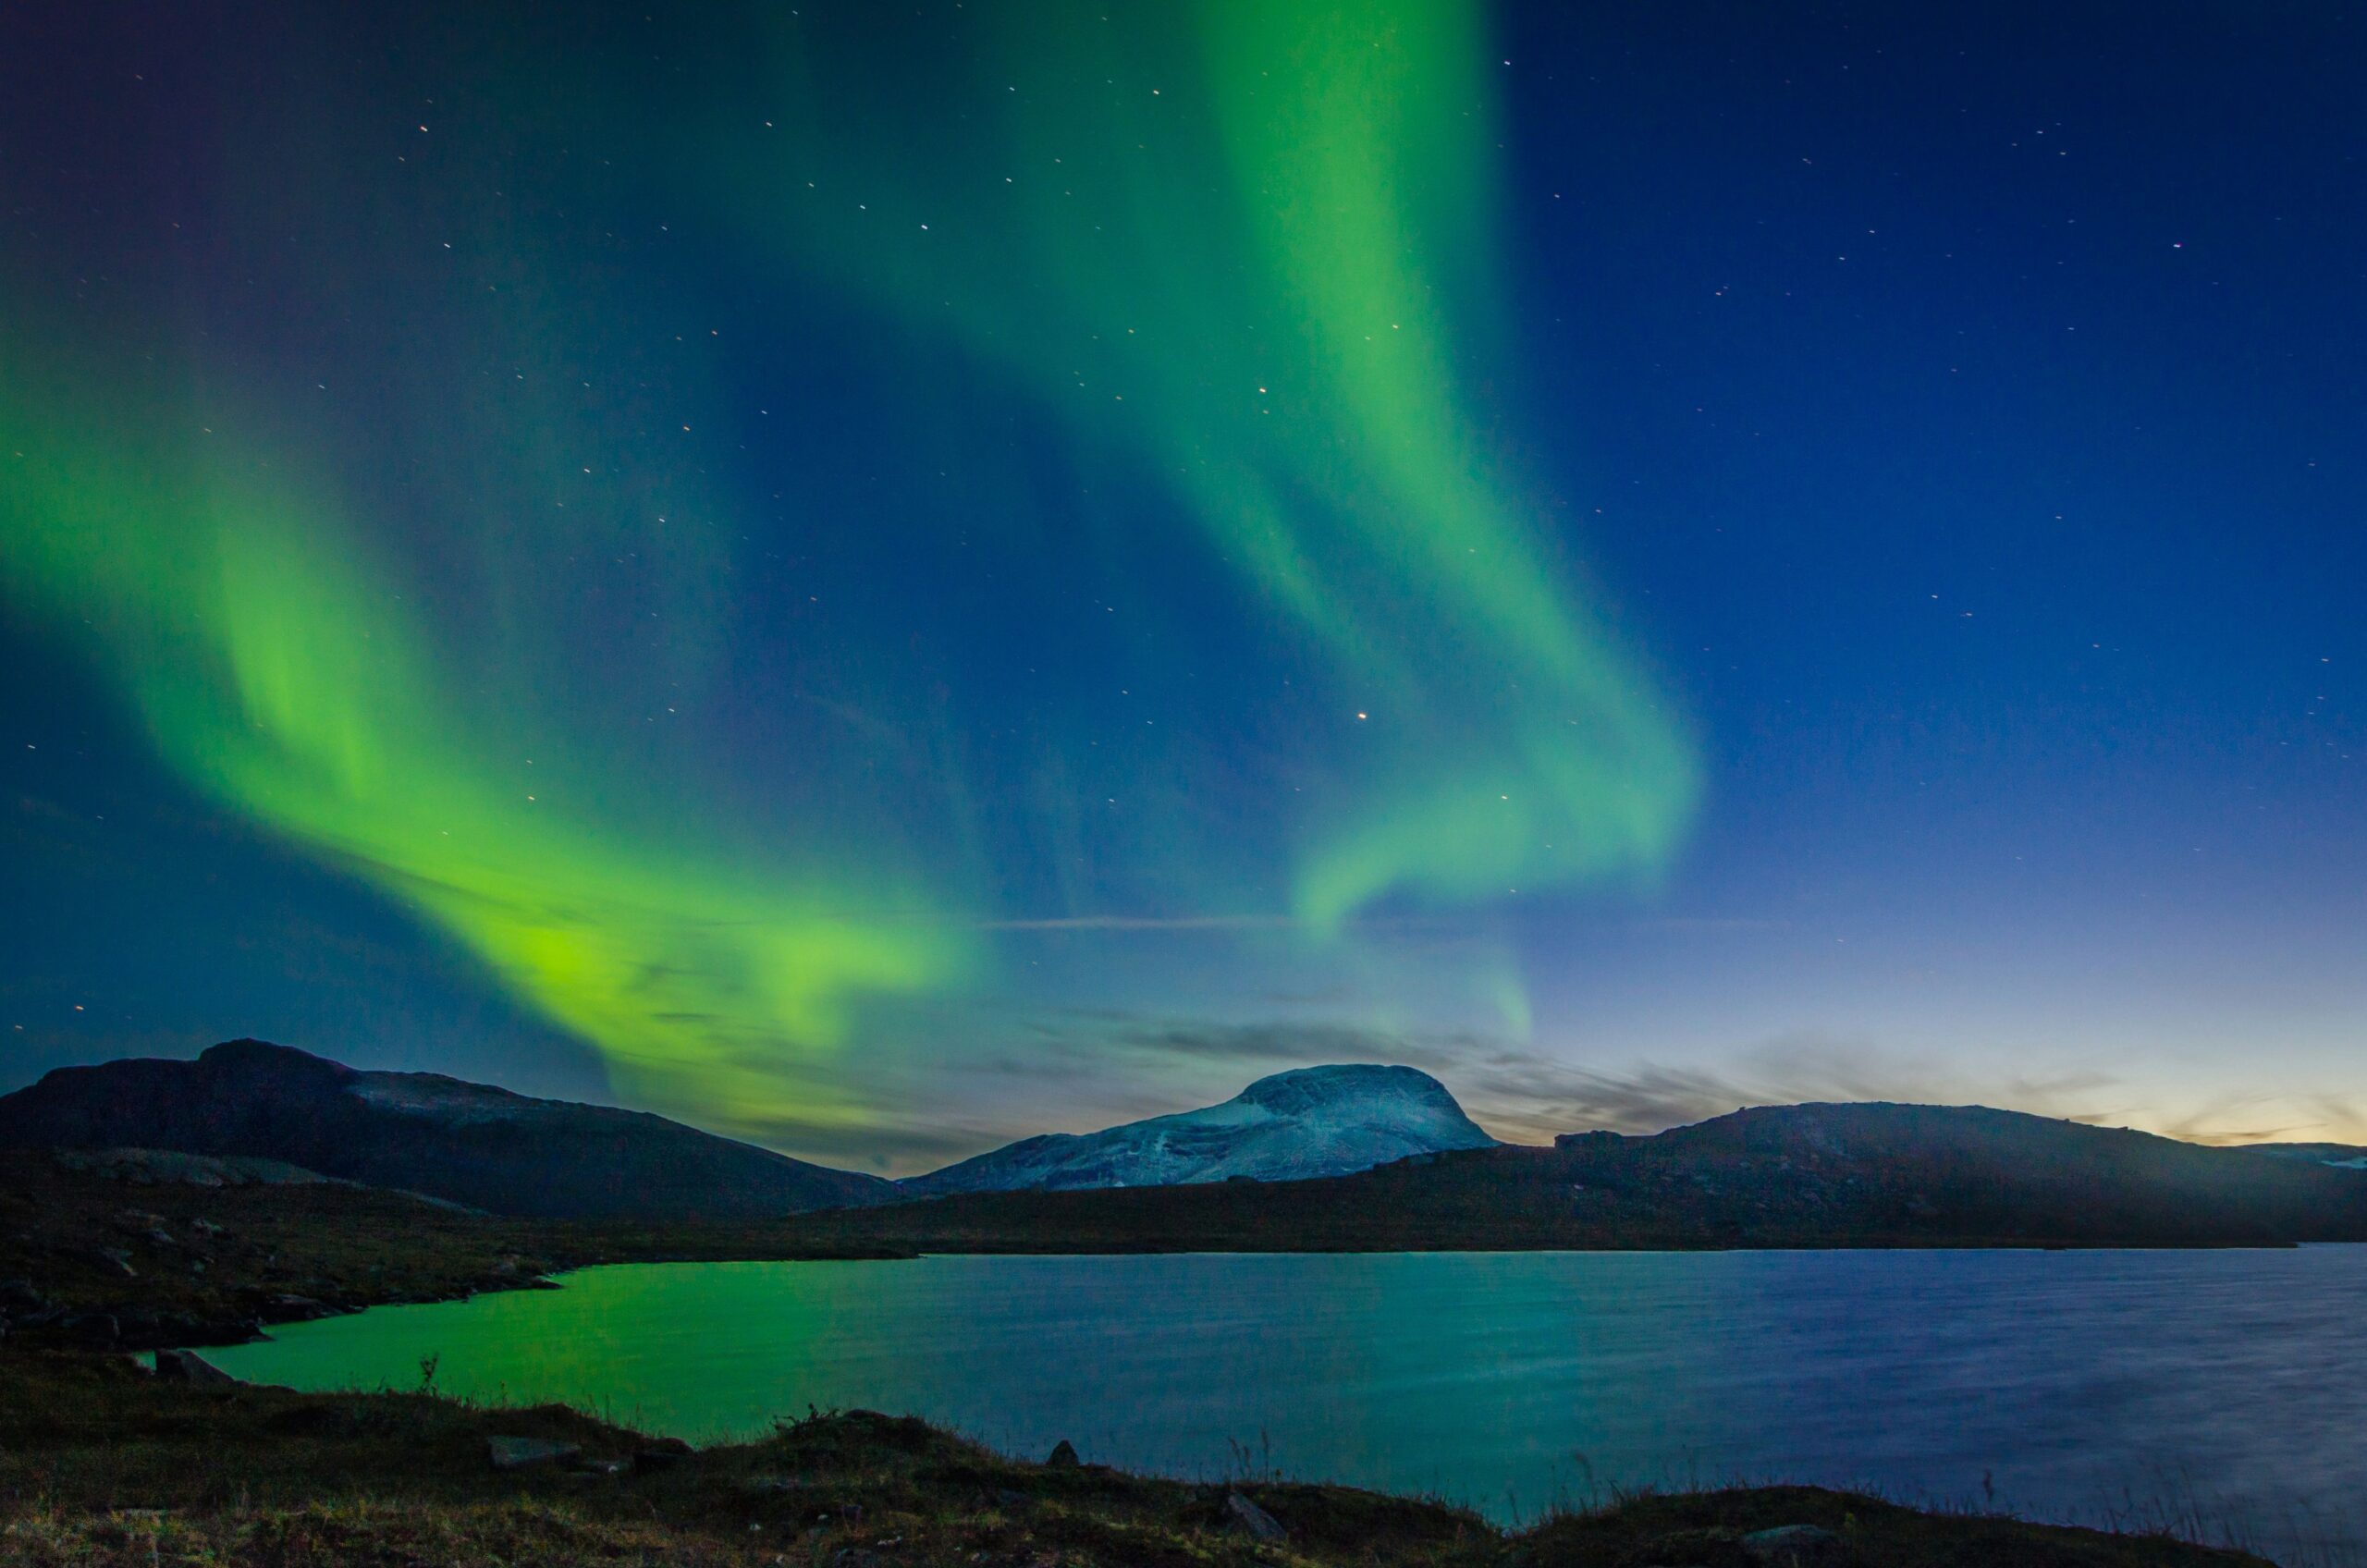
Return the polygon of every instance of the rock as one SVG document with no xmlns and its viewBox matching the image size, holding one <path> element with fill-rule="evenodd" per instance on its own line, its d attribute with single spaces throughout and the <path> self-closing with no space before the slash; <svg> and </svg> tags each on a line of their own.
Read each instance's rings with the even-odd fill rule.
<svg viewBox="0 0 2367 1568">
<path fill-rule="evenodd" d="M 167 1348 L 155 1351 L 155 1371 L 160 1379 L 205 1386 L 231 1386 L 239 1382 L 190 1350 Z"/>
<path fill-rule="evenodd" d="M 572 1460 L 581 1452 L 578 1445 L 532 1438 L 495 1436 L 487 1439 L 488 1455 L 495 1469 L 508 1470 Z"/>
<path fill-rule="evenodd" d="M 1236 1491 L 1227 1495 L 1226 1508 L 1234 1522 L 1255 1538 L 1261 1541 L 1278 1542 L 1287 1538 L 1287 1531 L 1275 1518 L 1254 1502 Z"/>
<path fill-rule="evenodd" d="M 1765 1529 L 1742 1536 L 1739 1544 L 1754 1562 L 1771 1568 L 1808 1568 L 1839 1562 L 1847 1556 L 1842 1542 L 1834 1533 L 1818 1526 L 1802 1524 Z"/>
<path fill-rule="evenodd" d="M 690 1444 L 679 1438 L 658 1438 L 638 1449 L 633 1455 L 633 1466 L 637 1471 L 647 1472 L 669 1468 L 679 1464 L 693 1452 Z"/>
<path fill-rule="evenodd" d="M 1664 1568 L 1756 1568 L 1756 1561 L 1742 1551 L 1736 1530 L 1711 1525 L 1654 1534 L 1623 1555 L 1619 1561 Z M 1533 1557 L 1520 1568 L 1537 1568 Z"/>
<path fill-rule="evenodd" d="M 1068 1439 L 1063 1439 L 1059 1441 L 1044 1462 L 1046 1467 L 1059 1469 L 1076 1468 L 1080 1463 L 1078 1452 Z"/>
<path fill-rule="evenodd" d="M 106 1247 L 91 1248 L 91 1254 L 96 1260 L 112 1268 L 127 1277 L 137 1277 L 137 1272 L 130 1260 L 130 1255 L 127 1249 Z"/>
<path fill-rule="evenodd" d="M 607 1458 L 585 1459 L 579 1462 L 576 1467 L 584 1474 L 604 1476 L 617 1476 L 625 1474 L 632 1465 L 632 1461 L 624 1458 L 611 1457 Z"/>
</svg>

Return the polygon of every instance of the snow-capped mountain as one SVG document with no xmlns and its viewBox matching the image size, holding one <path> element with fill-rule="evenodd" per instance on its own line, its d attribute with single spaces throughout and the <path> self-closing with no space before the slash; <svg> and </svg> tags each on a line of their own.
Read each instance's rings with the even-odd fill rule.
<svg viewBox="0 0 2367 1568">
<path fill-rule="evenodd" d="M 1472 1122 L 1442 1084 L 1423 1072 L 1402 1066 L 1348 1064 L 1305 1068 L 1263 1078 L 1223 1104 L 1126 1124 L 1088 1134 L 1054 1133 L 1032 1137 L 899 1184 L 915 1197 L 979 1191 L 1096 1188 L 1217 1182 L 1235 1177 L 1281 1181 L 1344 1174 L 1418 1154 L 1490 1146 L 1494 1141 Z"/>
</svg>

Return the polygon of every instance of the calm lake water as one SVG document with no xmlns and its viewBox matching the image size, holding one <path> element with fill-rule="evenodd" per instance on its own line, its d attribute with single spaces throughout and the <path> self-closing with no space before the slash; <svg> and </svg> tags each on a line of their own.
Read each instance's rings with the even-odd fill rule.
<svg viewBox="0 0 2367 1568">
<path fill-rule="evenodd" d="M 1867 1486 L 1911 1501 L 1964 1502 L 2094 1524 L 2189 1511 L 2291 1561 L 2367 1562 L 2367 1246 L 2252 1252 L 1909 1252 L 933 1257 L 914 1262 L 625 1266 L 578 1272 L 558 1292 L 507 1293 L 280 1328 L 272 1341 L 210 1354 L 237 1377 L 313 1389 L 414 1387 L 430 1354 L 445 1391 L 523 1402 L 562 1400 L 693 1439 L 754 1436 L 810 1405 L 914 1413 L 1031 1458 L 1068 1437 L 1088 1459 L 1196 1477 L 1239 1474 L 1243 1459 L 1299 1477 L 1446 1495 L 1513 1522 L 1601 1485 L 1777 1479 Z"/>
</svg>

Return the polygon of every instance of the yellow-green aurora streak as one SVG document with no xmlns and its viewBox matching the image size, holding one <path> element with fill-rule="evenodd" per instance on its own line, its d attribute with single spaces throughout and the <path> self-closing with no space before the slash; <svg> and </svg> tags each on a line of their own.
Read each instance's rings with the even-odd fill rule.
<svg viewBox="0 0 2367 1568">
<path fill-rule="evenodd" d="M 391 594 L 367 582 L 368 554 L 329 499 L 265 479 L 261 463 L 201 456 L 204 446 L 234 443 L 191 425 L 185 439 L 145 452 L 136 441 L 61 438 L 80 422 L 0 403 L 0 450 L 9 465 L 0 494 L 0 582 L 65 625 L 86 620 L 98 634 L 162 757 L 192 784 L 374 883 L 458 937 L 524 999 L 602 1050 L 628 1084 L 651 1100 L 748 1129 L 827 1125 L 847 1111 L 809 1057 L 842 1041 L 852 996 L 945 983 L 966 961 L 958 930 L 906 904 L 894 921 L 867 921 L 843 913 L 897 898 L 877 865 L 855 868 L 865 898 L 857 900 L 831 873 L 809 871 L 782 888 L 759 880 L 725 854 L 646 853 L 632 828 L 539 796 L 500 766 Z"/>
</svg>

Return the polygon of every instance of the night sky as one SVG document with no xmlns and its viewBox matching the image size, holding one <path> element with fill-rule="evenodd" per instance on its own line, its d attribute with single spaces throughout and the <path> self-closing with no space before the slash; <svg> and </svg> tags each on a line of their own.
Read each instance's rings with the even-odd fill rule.
<svg viewBox="0 0 2367 1568">
<path fill-rule="evenodd" d="M 1772 1099 L 1968 1099 L 2212 1138 L 2367 1139 L 2367 54 L 2359 22 L 2326 6 L 1479 6 L 1467 0 L 310 6 L 92 3 L 0 13 L 0 1089 L 56 1066 L 260 1035 L 344 1060 L 647 1108 L 815 1158 L 902 1173 L 1023 1134 L 1190 1107 L 1294 1064 L 1393 1060 L 1432 1070 L 1500 1136 L 1661 1126 Z"/>
</svg>

